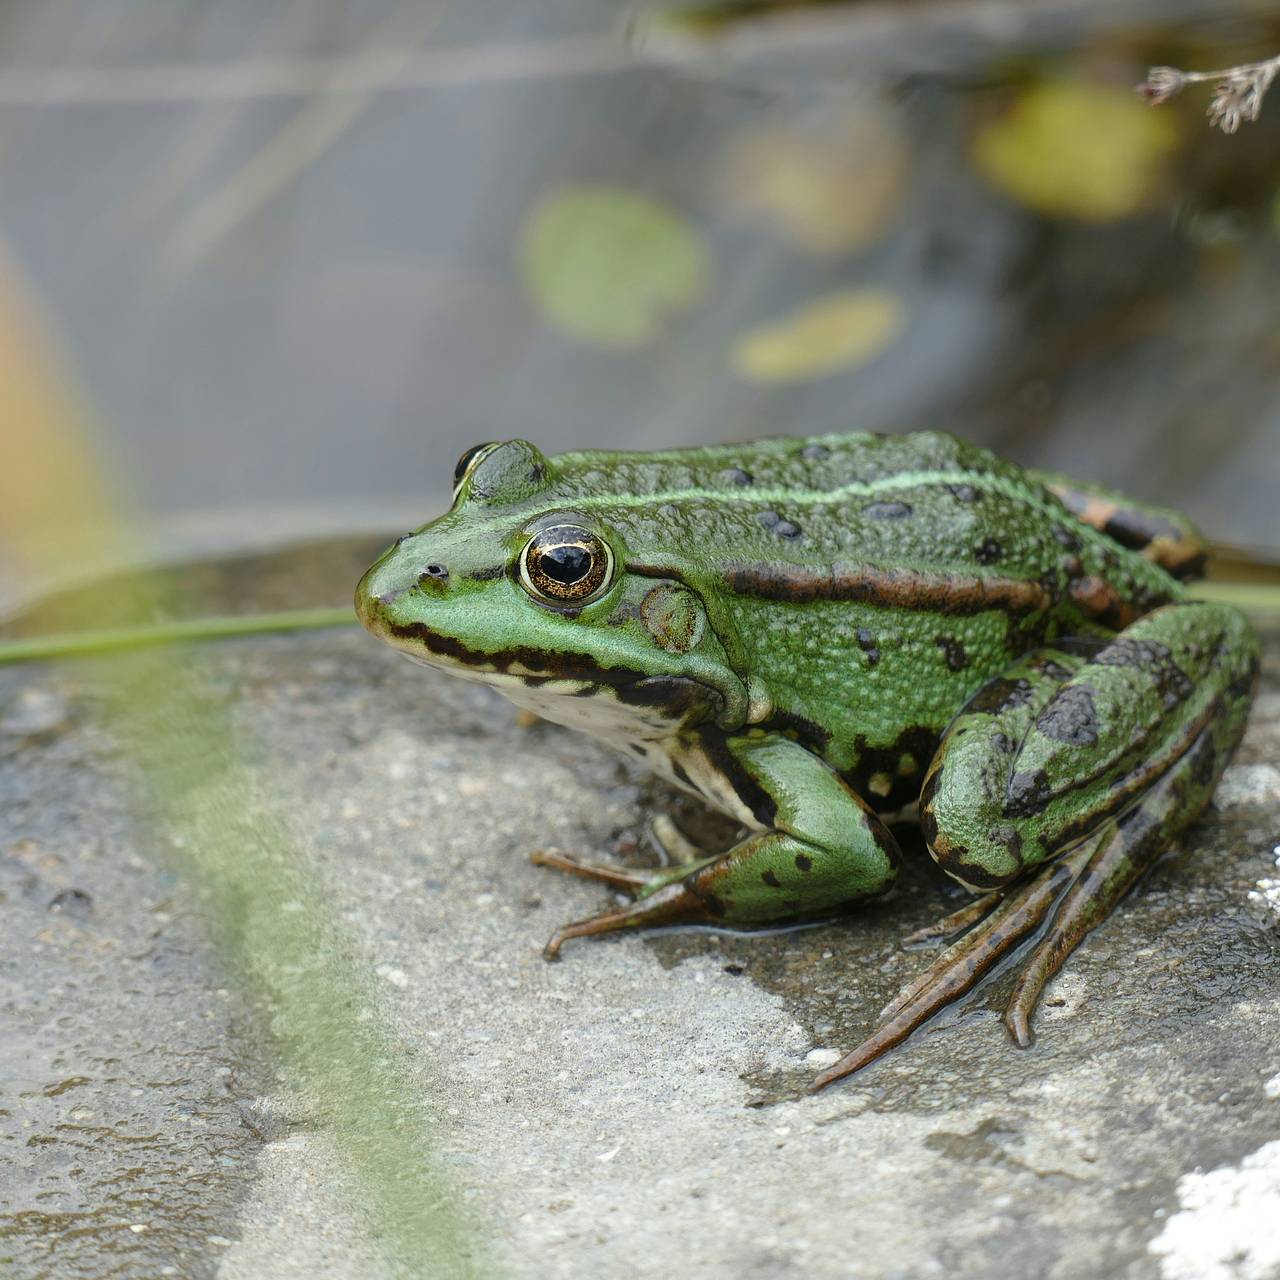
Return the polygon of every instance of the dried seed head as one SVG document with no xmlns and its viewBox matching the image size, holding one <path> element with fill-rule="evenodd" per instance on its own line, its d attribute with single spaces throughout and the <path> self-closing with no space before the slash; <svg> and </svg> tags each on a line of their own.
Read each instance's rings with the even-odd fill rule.
<svg viewBox="0 0 1280 1280">
<path fill-rule="evenodd" d="M 1166 101 L 1184 88 L 1187 82 L 1185 74 L 1175 68 L 1164 66 L 1150 67 L 1146 81 L 1136 87 L 1136 92 L 1152 105 L 1157 105 Z"/>
<path fill-rule="evenodd" d="M 1280 56 L 1268 60 L 1236 66 L 1217 71 L 1185 72 L 1175 68 L 1164 66 L 1150 68 L 1146 81 L 1137 86 L 1137 93 L 1153 105 L 1162 104 L 1192 82 L 1215 81 L 1213 96 L 1207 112 L 1211 125 L 1228 134 L 1236 133 L 1242 121 L 1256 121 L 1259 117 L 1263 99 L 1280 69 Z"/>
<path fill-rule="evenodd" d="M 1234 134 L 1242 121 L 1257 121 L 1263 97 L 1274 74 L 1274 69 L 1266 67 L 1236 68 L 1216 84 L 1208 112 L 1211 125 L 1221 128 L 1224 133 Z"/>
</svg>

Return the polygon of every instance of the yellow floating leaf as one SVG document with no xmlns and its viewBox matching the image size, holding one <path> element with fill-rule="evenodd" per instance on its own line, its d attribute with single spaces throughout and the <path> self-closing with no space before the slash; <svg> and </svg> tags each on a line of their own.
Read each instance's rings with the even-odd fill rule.
<svg viewBox="0 0 1280 1280">
<path fill-rule="evenodd" d="M 766 130 L 744 135 L 733 145 L 726 160 L 723 183 L 727 198 L 737 207 L 769 218 L 793 247 L 817 255 L 854 251 L 874 242 L 885 231 L 903 196 L 910 156 L 900 127 L 886 109 L 867 108 L 824 126 L 821 132 Z"/>
<path fill-rule="evenodd" d="M 524 281 L 532 301 L 546 320 L 572 337 L 606 347 L 631 348 L 652 340 L 670 315 L 693 305 L 705 295 L 711 276 L 709 256 L 698 233 L 684 218 L 646 196 L 624 189 L 603 186 L 563 185 L 544 195 L 529 213 L 521 230 L 520 259 Z"/>
<path fill-rule="evenodd" d="M 731 351 L 731 365 L 740 376 L 759 383 L 783 383 L 823 376 L 865 363 L 893 344 L 905 326 L 905 306 L 897 296 L 881 289 L 839 291 L 819 298 L 775 323 L 746 331 L 737 337 Z"/>
<path fill-rule="evenodd" d="M 1126 90 L 1105 85 L 1061 82 L 1040 84 L 1023 92 L 1007 114 L 980 129 L 973 144 L 976 167 L 991 181 L 1019 201 L 1046 214 L 1097 222 L 1113 221 L 1141 210 L 1157 192 L 1179 139 L 1178 117 L 1173 113 L 1152 111 Z"/>
</svg>

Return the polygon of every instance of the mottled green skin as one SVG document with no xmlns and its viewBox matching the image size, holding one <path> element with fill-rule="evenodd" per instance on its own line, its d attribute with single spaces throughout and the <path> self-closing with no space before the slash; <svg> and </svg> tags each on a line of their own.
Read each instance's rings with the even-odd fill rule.
<svg viewBox="0 0 1280 1280">
<path fill-rule="evenodd" d="M 1180 583 L 1136 549 L 1147 536 L 1114 518 L 1105 531 L 1072 514 L 1056 495 L 1069 481 L 1029 473 L 945 435 L 842 435 L 640 454 L 588 451 L 548 459 L 520 440 L 489 448 L 462 478 L 452 510 L 390 549 L 359 584 L 356 607 L 368 629 L 414 657 L 496 686 L 524 705 L 625 748 L 742 821 L 751 833 L 729 853 L 668 870 L 637 886 L 637 906 L 578 932 L 699 917 L 753 923 L 821 913 L 882 891 L 891 883 L 898 850 L 877 815 L 915 802 L 928 776 L 921 821 L 937 861 L 970 887 L 999 887 L 1082 840 L 1134 805 L 1211 730 L 1211 755 L 1182 804 L 1163 799 L 1168 839 L 1196 816 L 1242 730 L 1256 666 L 1256 644 L 1239 615 L 1218 605 L 1184 604 Z M 554 607 L 531 598 L 515 570 L 522 548 L 539 528 L 582 525 L 610 544 L 615 569 L 605 594 L 580 607 Z M 1160 528 L 1159 544 L 1185 552 L 1195 535 L 1173 514 L 1130 506 L 1137 529 Z M 1139 618 L 1132 663 L 1103 646 Z M 1079 489 L 1093 509 L 1121 501 L 1095 488 Z M 985 688 L 988 704 L 956 718 Z"/>
</svg>

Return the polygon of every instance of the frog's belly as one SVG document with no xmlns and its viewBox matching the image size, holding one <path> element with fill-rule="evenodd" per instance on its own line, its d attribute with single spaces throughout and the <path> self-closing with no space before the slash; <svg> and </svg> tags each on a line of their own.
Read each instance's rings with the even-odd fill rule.
<svg viewBox="0 0 1280 1280">
<path fill-rule="evenodd" d="M 531 686 L 519 681 L 493 685 L 511 701 L 550 721 L 583 731 L 613 746 L 626 749 L 635 744 L 653 743 L 668 736 L 679 726 L 681 717 L 665 713 L 661 707 L 632 705 L 619 700 L 612 691 L 586 681 L 558 680 Z"/>
<path fill-rule="evenodd" d="M 550 721 L 585 732 L 609 746 L 643 761 L 653 772 L 680 789 L 699 797 L 748 827 L 759 828 L 759 822 L 734 789 L 730 781 L 697 740 L 676 737 L 683 718 L 651 706 L 635 706 L 619 700 L 609 688 L 602 689 L 587 682 L 566 680 L 535 686 L 514 683 L 495 686 L 513 702 Z"/>
</svg>

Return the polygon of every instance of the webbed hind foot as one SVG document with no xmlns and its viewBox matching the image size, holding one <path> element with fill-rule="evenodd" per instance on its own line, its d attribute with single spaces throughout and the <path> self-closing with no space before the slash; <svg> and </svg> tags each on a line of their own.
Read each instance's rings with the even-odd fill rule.
<svg viewBox="0 0 1280 1280">
<path fill-rule="evenodd" d="M 1042 869 L 1029 880 L 1006 893 L 998 903 L 894 998 L 881 1012 L 876 1028 L 865 1040 L 811 1082 L 808 1092 L 817 1092 L 833 1082 L 862 1069 L 905 1040 L 917 1027 L 973 988 L 995 965 L 1045 922 L 1054 905 L 1087 859 L 1087 848 Z M 946 919 L 953 922 L 959 912 Z"/>
</svg>

